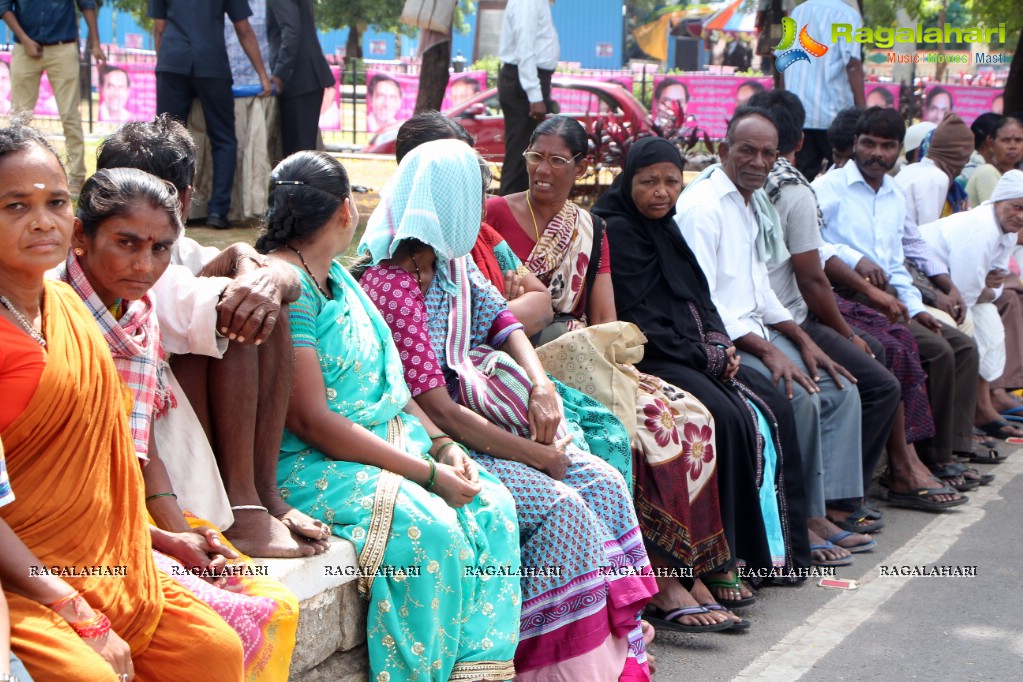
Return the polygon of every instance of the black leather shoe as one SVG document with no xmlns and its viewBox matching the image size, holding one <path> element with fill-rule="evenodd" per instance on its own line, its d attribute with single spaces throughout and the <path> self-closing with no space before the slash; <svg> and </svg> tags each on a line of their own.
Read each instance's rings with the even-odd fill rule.
<svg viewBox="0 0 1023 682">
<path fill-rule="evenodd" d="M 224 216 L 216 213 L 210 213 L 207 217 L 205 223 L 208 227 L 218 229 L 228 229 L 231 225 Z"/>
</svg>

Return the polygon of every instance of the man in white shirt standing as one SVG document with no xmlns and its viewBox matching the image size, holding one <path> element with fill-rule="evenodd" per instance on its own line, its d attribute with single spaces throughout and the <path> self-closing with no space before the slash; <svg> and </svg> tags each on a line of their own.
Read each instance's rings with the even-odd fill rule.
<svg viewBox="0 0 1023 682">
<path fill-rule="evenodd" d="M 864 24 L 859 12 L 843 0 L 808 0 L 793 9 L 791 16 L 800 31 L 805 26 L 809 36 L 830 45 L 825 54 L 806 63 L 795 63 L 783 73 L 784 88 L 798 96 L 806 108 L 805 138 L 803 146 L 796 155 L 796 166 L 809 181 L 819 174 L 823 160 L 832 161 L 831 147 L 827 139 L 827 131 L 838 112 L 850 106 L 865 107 L 864 78 L 861 57 L 861 44 L 843 39 L 831 44 L 831 26 L 838 23 L 851 25 L 853 32 Z"/>
<path fill-rule="evenodd" d="M 528 190 L 528 177 L 522 156 L 538 123 L 544 119 L 548 111 L 547 103 L 550 99 L 551 79 L 559 60 L 560 48 L 550 9 L 553 0 L 509 0 L 503 18 L 499 51 L 499 58 L 502 64 L 498 79 L 499 100 L 504 117 L 505 137 L 505 155 L 501 170 L 500 196 Z"/>
<path fill-rule="evenodd" d="M 893 290 L 908 311 L 908 325 L 918 344 L 922 366 L 928 376 L 928 392 L 937 433 L 934 437 L 915 443 L 921 459 L 940 478 L 961 488 L 966 487 L 962 471 L 951 473 L 956 463 L 956 454 L 971 457 L 973 446 L 972 432 L 977 392 L 978 360 L 976 346 L 968 336 L 934 318 L 925 308 L 921 296 L 904 265 L 903 240 L 907 199 L 888 173 L 895 164 L 906 128 L 896 110 L 872 106 L 859 117 L 852 162 L 823 176 L 813 183 L 823 216 L 825 240 L 842 246 L 836 255 L 874 287 Z M 870 301 L 856 294 L 847 298 L 870 305 Z"/>
<path fill-rule="evenodd" d="M 799 326 L 772 290 L 765 261 L 789 257 L 779 225 L 767 226 L 774 209 L 767 200 L 755 208 L 754 192 L 762 188 L 778 155 L 778 134 L 767 110 L 744 105 L 736 110 L 720 149 L 721 165 L 690 184 L 678 200 L 676 222 L 697 258 L 711 288 L 713 301 L 735 346 L 744 353 L 743 362 L 773 381 L 791 400 L 803 462 L 812 558 L 817 565 L 843 565 L 851 562 L 848 552 L 827 542 L 826 536 L 837 536 L 837 530 L 826 521 L 825 499 L 860 498 L 863 492 L 861 466 L 861 404 L 854 377 L 828 357 Z M 857 541 L 873 546 L 869 538 L 859 537 Z M 829 486 L 825 494 L 825 475 Z"/>
</svg>

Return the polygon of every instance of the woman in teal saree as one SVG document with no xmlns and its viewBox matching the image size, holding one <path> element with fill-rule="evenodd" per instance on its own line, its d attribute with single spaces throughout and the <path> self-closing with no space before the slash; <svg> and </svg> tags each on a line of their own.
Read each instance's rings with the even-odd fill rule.
<svg viewBox="0 0 1023 682">
<path fill-rule="evenodd" d="M 411 400 L 398 354 L 386 324 L 356 282 L 332 257 L 349 246 L 359 219 L 342 164 L 324 153 L 301 152 L 284 160 L 273 172 L 265 229 L 256 249 L 293 264 L 302 276 L 302 294 L 289 311 L 295 356 L 295 378 L 280 458 L 278 480 L 284 499 L 304 512 L 331 525 L 334 533 L 353 542 L 359 555 L 359 590 L 368 601 L 367 640 L 373 681 L 423 680 L 506 680 L 514 677 L 513 659 L 517 642 L 520 603 L 519 572 L 519 535 L 513 501 L 507 489 L 468 458 L 461 446 L 441 434 Z"/>
</svg>

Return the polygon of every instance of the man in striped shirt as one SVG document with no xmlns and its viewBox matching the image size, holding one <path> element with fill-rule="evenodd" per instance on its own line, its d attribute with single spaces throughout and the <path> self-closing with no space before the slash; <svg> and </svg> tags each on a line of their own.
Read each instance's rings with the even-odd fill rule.
<svg viewBox="0 0 1023 682">
<path fill-rule="evenodd" d="M 809 37 L 828 45 L 828 51 L 820 58 L 813 58 L 807 63 L 796 63 L 786 70 L 783 76 L 784 87 L 798 96 L 807 108 L 803 147 L 797 152 L 796 167 L 811 182 L 820 171 L 823 159 L 832 162 L 831 151 L 826 134 L 831 122 L 842 109 L 852 106 L 865 107 L 864 82 L 860 44 L 842 39 L 831 45 L 832 24 L 850 24 L 853 31 L 863 26 L 862 18 L 856 8 L 842 0 L 808 0 L 793 10 L 791 15 L 799 31 L 805 26 Z"/>
</svg>

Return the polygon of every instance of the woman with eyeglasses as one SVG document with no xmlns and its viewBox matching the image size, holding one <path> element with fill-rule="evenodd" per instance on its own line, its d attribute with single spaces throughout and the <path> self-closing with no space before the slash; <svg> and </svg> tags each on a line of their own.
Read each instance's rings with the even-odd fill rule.
<svg viewBox="0 0 1023 682">
<path fill-rule="evenodd" d="M 603 233 L 603 222 L 568 200 L 576 181 L 584 175 L 588 167 L 586 156 L 588 141 L 583 126 L 573 119 L 563 116 L 555 116 L 547 119 L 537 127 L 524 154 L 530 187 L 524 192 L 488 199 L 486 207 L 486 220 L 505 240 L 517 257 L 550 289 L 555 316 L 553 323 L 534 340 L 540 345 L 567 331 L 615 320 L 614 303 L 607 240 Z"/>
</svg>

